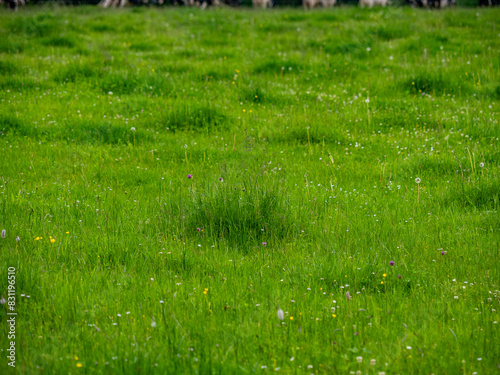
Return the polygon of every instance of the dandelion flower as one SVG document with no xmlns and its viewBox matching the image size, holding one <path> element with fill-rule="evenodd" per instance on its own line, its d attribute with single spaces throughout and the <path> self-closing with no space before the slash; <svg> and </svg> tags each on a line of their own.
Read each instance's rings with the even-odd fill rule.
<svg viewBox="0 0 500 375">
<path fill-rule="evenodd" d="M 280 307 L 279 306 L 277 313 L 277 317 L 278 315 L 279 320 L 284 320 L 284 314 L 283 309 L 282 311 Z"/>
<path fill-rule="evenodd" d="M 386 277 L 388 275 L 384 273 L 383 276 L 384 277 Z"/>
<path fill-rule="evenodd" d="M 483 168 L 484 167 L 484 163 L 482 162 L 480 163 L 479 164 L 480 168 Z"/>
<path fill-rule="evenodd" d="M 136 130 L 135 127 L 131 127 L 130 131 L 131 130 L 133 132 L 137 131 Z"/>
<path fill-rule="evenodd" d="M 51 238 L 50 241 L 52 243 L 56 242 L 57 241 L 53 238 Z"/>
<path fill-rule="evenodd" d="M 81 368 L 82 366 L 82 364 L 81 363 L 77 363 L 76 366 L 76 367 Z"/>
<path fill-rule="evenodd" d="M 415 181 L 418 185 L 419 183 L 420 185 L 421 179 L 417 177 L 415 180 Z"/>
<path fill-rule="evenodd" d="M 290 320 L 293 320 L 294 319 L 292 315 L 290 318 Z"/>
</svg>

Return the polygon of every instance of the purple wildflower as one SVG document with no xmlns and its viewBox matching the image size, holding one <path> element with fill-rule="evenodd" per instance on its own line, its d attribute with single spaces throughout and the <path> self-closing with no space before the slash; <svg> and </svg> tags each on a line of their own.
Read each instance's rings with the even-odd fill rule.
<svg viewBox="0 0 500 375">
<path fill-rule="evenodd" d="M 346 296 L 347 301 L 349 301 L 351 297 L 349 291 L 348 293 L 347 291 Z"/>
<path fill-rule="evenodd" d="M 262 245 L 265 246 L 267 245 L 267 242 L 263 242 Z"/>
<path fill-rule="evenodd" d="M 221 177 L 219 177 L 219 181 L 223 181 L 223 178 Z"/>
<path fill-rule="evenodd" d="M 398 277 L 400 280 L 402 276 L 400 275 L 398 275 Z"/>
<path fill-rule="evenodd" d="M 357 335 L 360 333 L 356 332 L 353 334 L 357 336 Z"/>
<path fill-rule="evenodd" d="M 395 262 L 391 260 L 390 263 L 391 266 L 394 266 Z"/>
<path fill-rule="evenodd" d="M 18 242 L 20 241 L 20 237 L 18 235 L 16 238 L 17 243 Z"/>
<path fill-rule="evenodd" d="M 5 238 L 6 234 L 6 230 L 4 228 L 1 233 L 2 238 Z"/>
<path fill-rule="evenodd" d="M 188 174 L 187 177 L 188 179 L 192 179 L 190 178 L 194 177 L 190 174 Z"/>
<path fill-rule="evenodd" d="M 197 228 L 197 231 L 200 232 L 201 230 L 201 228 Z"/>
</svg>

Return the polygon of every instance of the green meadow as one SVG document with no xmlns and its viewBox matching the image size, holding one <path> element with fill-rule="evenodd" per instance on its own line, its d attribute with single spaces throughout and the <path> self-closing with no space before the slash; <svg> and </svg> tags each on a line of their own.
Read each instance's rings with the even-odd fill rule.
<svg viewBox="0 0 500 375">
<path fill-rule="evenodd" d="M 16 13 L 0 10 L 0 231 L 0 294 L 8 303 L 9 267 L 15 268 L 15 339 L 9 339 L 9 303 L 0 305 L 0 373 L 5 374 L 338 374 L 497 374 L 500 363 L 500 128 L 500 9 L 452 9 L 432 11 L 398 7 L 366 9 L 343 7 L 325 10 L 279 9 L 255 11 L 250 9 L 130 8 L 119 10 L 84 7 L 26 7 Z M 12 340 L 15 344 L 15 368 L 7 357 Z"/>
</svg>

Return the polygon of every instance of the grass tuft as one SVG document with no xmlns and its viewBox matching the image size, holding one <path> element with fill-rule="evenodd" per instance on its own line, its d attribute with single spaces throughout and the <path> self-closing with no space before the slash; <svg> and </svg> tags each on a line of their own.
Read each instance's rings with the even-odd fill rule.
<svg viewBox="0 0 500 375">
<path fill-rule="evenodd" d="M 270 189 L 260 185 L 256 182 L 247 184 L 229 185 L 220 180 L 219 183 L 210 184 L 204 187 L 203 192 L 194 193 L 192 204 L 188 207 L 186 215 L 186 229 L 192 237 L 198 234 L 197 228 L 202 229 L 204 234 L 214 241 L 222 240 L 239 249 L 244 250 L 266 243 L 270 245 L 280 243 L 284 240 L 297 234 L 299 225 L 295 221 L 295 215 L 285 194 L 277 189 Z"/>
</svg>

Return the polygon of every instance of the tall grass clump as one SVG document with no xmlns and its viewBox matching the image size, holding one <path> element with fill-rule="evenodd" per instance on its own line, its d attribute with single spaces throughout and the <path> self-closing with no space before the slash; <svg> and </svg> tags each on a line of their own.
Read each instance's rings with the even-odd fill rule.
<svg viewBox="0 0 500 375">
<path fill-rule="evenodd" d="M 188 104 L 183 104 L 177 103 L 165 111 L 166 112 L 162 121 L 171 131 L 196 130 L 202 129 L 211 130 L 217 128 L 223 128 L 227 122 L 227 118 L 225 114 L 213 105 L 209 104 L 196 104 L 192 103 Z"/>
<path fill-rule="evenodd" d="M 186 226 L 187 233 L 193 235 L 202 232 L 214 240 L 223 240 L 237 247 L 247 249 L 253 245 L 266 245 L 280 242 L 292 237 L 297 230 L 296 215 L 292 210 L 292 205 L 284 190 L 274 186 L 267 186 L 258 181 L 244 185 L 226 184 L 222 179 L 215 183 L 208 184 L 199 192 L 193 193 L 193 200 L 187 209 Z"/>
</svg>

